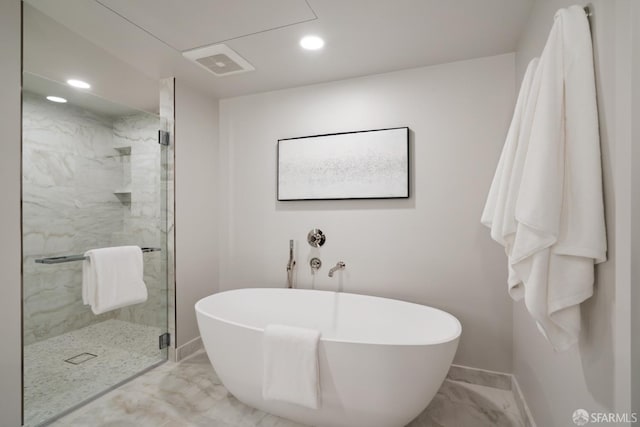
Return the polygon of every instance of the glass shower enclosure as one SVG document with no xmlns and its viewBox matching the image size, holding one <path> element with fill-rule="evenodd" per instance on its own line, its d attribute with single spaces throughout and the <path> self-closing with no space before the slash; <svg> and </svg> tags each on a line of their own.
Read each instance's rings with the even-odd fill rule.
<svg viewBox="0 0 640 427">
<path fill-rule="evenodd" d="M 23 328 L 24 426 L 43 425 L 167 359 L 166 337 L 167 329 L 167 186 L 166 147 L 159 143 L 160 120 L 158 116 L 126 107 L 26 72 L 23 78 L 23 204 L 22 208 L 23 246 Z M 90 249 L 134 244 L 143 248 L 144 278 L 148 293 L 147 301 L 96 315 L 83 303 L 82 290 L 84 253 Z M 52 102 L 47 95 L 54 95 L 67 99 L 66 103 Z"/>
</svg>

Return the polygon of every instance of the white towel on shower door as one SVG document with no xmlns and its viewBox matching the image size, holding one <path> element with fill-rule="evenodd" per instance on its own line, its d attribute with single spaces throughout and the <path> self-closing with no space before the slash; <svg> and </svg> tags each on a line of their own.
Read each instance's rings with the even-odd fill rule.
<svg viewBox="0 0 640 427">
<path fill-rule="evenodd" d="M 147 289 L 143 279 L 143 258 L 141 249 L 137 246 L 124 246 L 88 250 L 84 255 L 89 258 L 83 262 L 83 271 L 82 294 L 84 304 L 90 305 L 94 314 L 99 314 L 126 306 L 143 302 L 147 300 Z"/>
<path fill-rule="evenodd" d="M 263 342 L 263 399 L 268 400 L 277 400 L 295 404 L 314 409 L 319 408 L 319 376 L 318 347 L 320 332 L 316 330 L 273 324 L 266 327 L 264 331 Z"/>
</svg>

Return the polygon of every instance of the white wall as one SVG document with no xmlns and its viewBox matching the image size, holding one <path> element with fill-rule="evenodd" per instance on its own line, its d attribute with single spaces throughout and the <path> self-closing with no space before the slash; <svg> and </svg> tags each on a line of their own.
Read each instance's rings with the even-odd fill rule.
<svg viewBox="0 0 640 427">
<path fill-rule="evenodd" d="M 175 197 L 176 208 L 175 217 L 176 241 L 176 314 L 177 320 L 176 343 L 179 347 L 198 337 L 199 333 L 196 322 L 194 304 L 201 298 L 216 292 L 218 288 L 218 241 L 217 214 L 219 200 L 217 196 L 218 188 L 218 104 L 216 100 L 189 87 L 183 81 L 176 81 L 175 96 Z"/>
<path fill-rule="evenodd" d="M 0 422 L 2 426 L 13 427 L 21 424 L 21 276 L 20 188 L 21 176 L 20 166 L 21 116 L 20 92 L 21 88 L 21 2 L 17 0 L 5 0 L 0 3 L 0 79 L 0 127 L 2 131 L 2 143 L 0 143 L 0 192 L 4 204 L 0 212 L 0 297 L 0 341 L 2 345 L 2 356 L 0 360 Z"/>
<path fill-rule="evenodd" d="M 629 409 L 630 366 L 629 352 L 630 230 L 630 136 L 629 95 L 630 73 L 627 33 L 628 0 L 592 0 L 589 4 L 593 11 L 591 24 L 594 47 L 599 110 L 609 260 L 597 267 L 595 295 L 582 306 L 583 330 L 579 345 L 563 353 L 555 353 L 539 333 L 523 304 L 514 305 L 514 373 L 520 384 L 537 424 L 546 427 L 570 425 L 572 412 L 579 407 L 591 411 L 624 411 Z M 534 4 L 529 20 L 518 46 L 516 57 L 518 84 L 530 59 L 540 54 L 552 25 L 555 10 L 577 3 L 587 4 L 587 1 L 563 0 L 538 0 Z"/>
<path fill-rule="evenodd" d="M 285 287 L 289 238 L 296 241 L 298 286 L 386 296 L 444 308 L 459 318 L 464 328 L 455 362 L 498 371 L 511 371 L 511 303 L 506 291 L 506 266 L 501 248 L 490 240 L 489 232 L 479 224 L 480 215 L 501 150 L 514 103 L 514 56 L 510 54 L 222 100 L 220 104 L 220 165 L 223 184 L 221 226 L 221 289 L 248 287 Z M 394 200 L 276 202 L 276 142 L 280 138 L 408 125 L 411 130 L 411 199 Z M 313 280 L 308 264 L 312 248 L 305 242 L 307 232 L 316 226 L 327 234 L 327 242 L 319 251 L 324 266 Z M 340 260 L 346 261 L 346 270 L 331 279 L 326 276 L 330 267 Z"/>
</svg>

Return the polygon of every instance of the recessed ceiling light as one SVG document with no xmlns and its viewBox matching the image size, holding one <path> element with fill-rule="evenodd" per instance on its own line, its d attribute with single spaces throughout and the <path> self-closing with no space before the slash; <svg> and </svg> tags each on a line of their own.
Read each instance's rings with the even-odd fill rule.
<svg viewBox="0 0 640 427">
<path fill-rule="evenodd" d="M 84 89 L 88 89 L 92 86 L 86 82 L 80 80 L 74 79 L 70 79 L 66 81 L 69 85 L 78 88 Z"/>
<path fill-rule="evenodd" d="M 60 103 L 65 103 L 68 101 L 64 98 L 55 96 L 47 96 L 46 99 L 53 102 Z"/>
<path fill-rule="evenodd" d="M 305 49 L 310 50 L 316 50 L 321 49 L 324 45 L 324 40 L 318 36 L 311 35 L 303 37 L 300 41 L 300 46 Z"/>
</svg>

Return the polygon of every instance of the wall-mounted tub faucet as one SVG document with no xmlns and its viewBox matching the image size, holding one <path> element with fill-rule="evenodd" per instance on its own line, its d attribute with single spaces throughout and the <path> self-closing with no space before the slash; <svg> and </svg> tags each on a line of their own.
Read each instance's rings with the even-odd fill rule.
<svg viewBox="0 0 640 427">
<path fill-rule="evenodd" d="M 296 264 L 296 262 L 293 258 L 293 240 L 289 240 L 289 260 L 287 264 L 286 271 L 287 269 L 287 282 L 288 288 L 294 288 L 293 279 L 293 271 Z"/>
<path fill-rule="evenodd" d="M 333 277 L 333 275 L 335 271 L 344 269 L 346 266 L 346 265 L 343 261 L 339 261 L 333 268 L 331 268 L 328 274 L 329 277 Z"/>
</svg>

